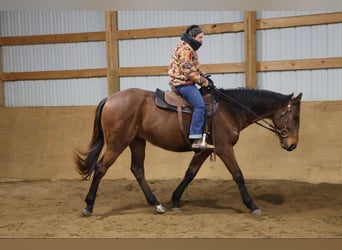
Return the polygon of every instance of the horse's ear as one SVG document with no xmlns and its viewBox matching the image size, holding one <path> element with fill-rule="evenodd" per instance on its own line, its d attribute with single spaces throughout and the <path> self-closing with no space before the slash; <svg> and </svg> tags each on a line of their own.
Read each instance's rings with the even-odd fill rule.
<svg viewBox="0 0 342 250">
<path fill-rule="evenodd" d="M 300 102 L 303 94 L 301 93 L 303 92 L 300 93 L 295 97 L 293 99 L 295 103 L 296 103 Z"/>
<path fill-rule="evenodd" d="M 293 99 L 294 97 L 293 98 L 294 94 L 294 93 L 292 93 L 286 96 L 290 99 Z"/>
<path fill-rule="evenodd" d="M 301 92 L 297 95 L 296 99 L 299 101 L 301 100 L 303 93 Z"/>
</svg>

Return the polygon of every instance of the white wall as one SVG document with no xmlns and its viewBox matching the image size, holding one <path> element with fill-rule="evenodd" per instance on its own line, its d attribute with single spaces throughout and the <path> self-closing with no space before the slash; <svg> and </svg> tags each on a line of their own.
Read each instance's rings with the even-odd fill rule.
<svg viewBox="0 0 342 250">
<path fill-rule="evenodd" d="M 257 61 L 263 61 L 301 59 L 333 57 L 342 57 L 342 23 L 335 24 L 288 28 L 279 29 L 261 30 L 257 31 Z M 294 71 L 272 72 L 262 72 L 257 74 L 257 79 L 259 87 L 276 91 L 283 93 L 300 92 L 304 92 L 303 100 L 317 101 L 320 100 L 342 100 L 342 89 L 341 85 L 342 73 L 342 69 L 323 69 L 319 70 L 306 70 Z M 325 13 L 329 13 L 326 11 L 287 11 L 277 12 L 263 11 L 257 13 L 257 18 L 268 18 L 292 16 Z"/>
<path fill-rule="evenodd" d="M 244 14 L 240 11 L 144 11 L 123 11 L 118 13 L 118 23 L 119 29 L 139 29 L 175 26 L 185 26 L 193 24 L 208 24 L 234 22 L 239 22 L 244 20 Z M 119 42 L 120 56 L 120 67 L 147 66 L 161 66 L 168 65 L 172 51 L 179 37 L 173 37 L 169 38 L 145 39 L 125 40 Z M 202 46 L 198 51 L 201 64 L 240 62 L 244 60 L 244 37 L 242 32 L 238 33 L 207 35 Z M 132 87 L 138 87 L 153 90 L 157 87 L 161 89 L 169 89 L 168 83 L 169 79 L 166 75 L 165 77 L 126 77 L 120 79 L 121 89 L 126 89 Z M 217 86 L 227 88 L 244 87 L 244 74 L 218 74 L 212 76 Z"/>
<path fill-rule="evenodd" d="M 266 61 L 323 57 L 342 57 L 342 24 L 335 24 L 281 29 L 263 30 L 257 31 L 257 59 Z M 106 67 L 105 42 L 91 42 L 87 43 L 15 46 L 7 46 L 2 48 L 3 72 L 101 68 Z M 106 78 L 91 78 L 89 79 L 5 82 L 5 106 L 58 106 L 81 105 L 96 105 L 101 98 L 107 95 Z M 105 31 L 105 20 L 103 11 L 15 11 L 11 12 L 0 12 L 0 36 L 12 36 L 101 31 Z M 273 90 L 281 93 L 304 92 L 303 100 L 342 100 L 341 84 L 342 74 L 342 69 L 331 69 L 327 70 L 315 70 L 257 73 L 259 87 Z M 243 21 L 243 11 L 118 11 L 118 23 L 119 29 L 134 29 L 163 27 L 196 24 L 206 24 Z M 140 39 L 120 41 L 119 45 L 120 67 L 140 66 L 155 66 L 168 65 L 172 50 L 179 37 L 152 39 Z M 244 36 L 243 32 L 229 34 L 211 35 L 205 36 L 204 45 L 198 50 L 201 64 L 214 63 L 244 62 Z M 168 89 L 168 77 L 124 77 L 120 79 L 121 89 L 137 87 L 153 90 L 157 87 L 164 89 Z M 213 78 L 217 86 L 227 88 L 243 87 L 245 83 L 244 74 L 216 74 Z M 298 11 L 258 11 L 257 18 L 264 18 L 322 13 L 326 12 Z"/>
<path fill-rule="evenodd" d="M 4 72 L 21 72 L 55 70 L 81 69 L 102 68 L 106 68 L 106 59 L 105 42 L 91 42 L 87 43 L 74 43 L 18 46 L 6 46 L 2 47 L 2 63 Z M 107 82 L 106 78 L 91 78 L 89 79 L 51 80 L 37 81 L 23 81 L 5 82 L 4 87 L 4 102 L 5 106 L 13 107 L 24 106 L 61 106 L 84 105 L 96 105 L 103 97 L 107 95 Z M 8 12 L 0 12 L 0 36 L 18 36 L 88 32 L 104 31 L 105 24 L 104 11 L 10 11 Z"/>
</svg>

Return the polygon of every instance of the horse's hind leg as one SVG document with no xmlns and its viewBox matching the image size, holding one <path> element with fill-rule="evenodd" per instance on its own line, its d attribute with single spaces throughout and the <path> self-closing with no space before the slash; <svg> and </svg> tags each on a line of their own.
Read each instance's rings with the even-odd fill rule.
<svg viewBox="0 0 342 250">
<path fill-rule="evenodd" d="M 117 152 L 112 150 L 106 149 L 106 150 L 102 157 L 100 161 L 98 161 L 95 170 L 90 188 L 85 200 L 86 202 L 86 208 L 83 209 L 83 215 L 85 216 L 89 216 L 93 213 L 93 208 L 100 181 L 106 173 L 108 169 L 114 162 L 120 154 L 122 151 Z"/>
<path fill-rule="evenodd" d="M 131 153 L 131 170 L 140 186 L 143 192 L 148 203 L 149 204 L 155 206 L 155 211 L 158 213 L 164 213 L 165 209 L 158 201 L 151 190 L 145 179 L 144 166 L 146 141 L 141 139 L 136 138 L 130 145 Z"/>
</svg>

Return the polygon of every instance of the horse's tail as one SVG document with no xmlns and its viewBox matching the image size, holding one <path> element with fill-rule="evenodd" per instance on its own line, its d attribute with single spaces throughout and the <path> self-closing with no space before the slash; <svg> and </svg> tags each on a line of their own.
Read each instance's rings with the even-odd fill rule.
<svg viewBox="0 0 342 250">
<path fill-rule="evenodd" d="M 76 169 L 79 174 L 85 179 L 89 179 L 94 171 L 97 161 L 102 149 L 104 144 L 104 138 L 101 121 L 102 109 L 108 98 L 104 98 L 98 105 L 96 109 L 95 114 L 92 138 L 88 150 L 86 151 L 82 151 L 78 150 L 74 156 L 74 160 L 76 164 Z"/>
</svg>

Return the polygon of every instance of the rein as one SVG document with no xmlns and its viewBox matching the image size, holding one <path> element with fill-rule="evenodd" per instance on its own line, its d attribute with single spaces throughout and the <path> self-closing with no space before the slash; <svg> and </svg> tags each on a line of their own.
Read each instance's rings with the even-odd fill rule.
<svg viewBox="0 0 342 250">
<path fill-rule="evenodd" d="M 272 124 L 263 119 L 260 121 L 264 122 L 262 123 L 258 121 L 254 122 L 255 123 L 260 126 L 266 129 L 279 135 L 283 138 L 289 137 L 288 136 L 289 132 L 286 125 L 288 121 L 288 115 L 285 122 L 285 125 L 283 129 L 279 129 Z M 220 95 L 225 99 L 228 101 L 232 102 L 251 114 L 256 118 L 259 116 L 251 110 L 250 109 L 234 99 L 218 90 L 215 86 L 213 89 L 214 91 Z M 284 115 L 289 113 L 291 110 L 291 104 L 288 104 L 287 109 L 282 113 L 280 117 Z"/>
</svg>

